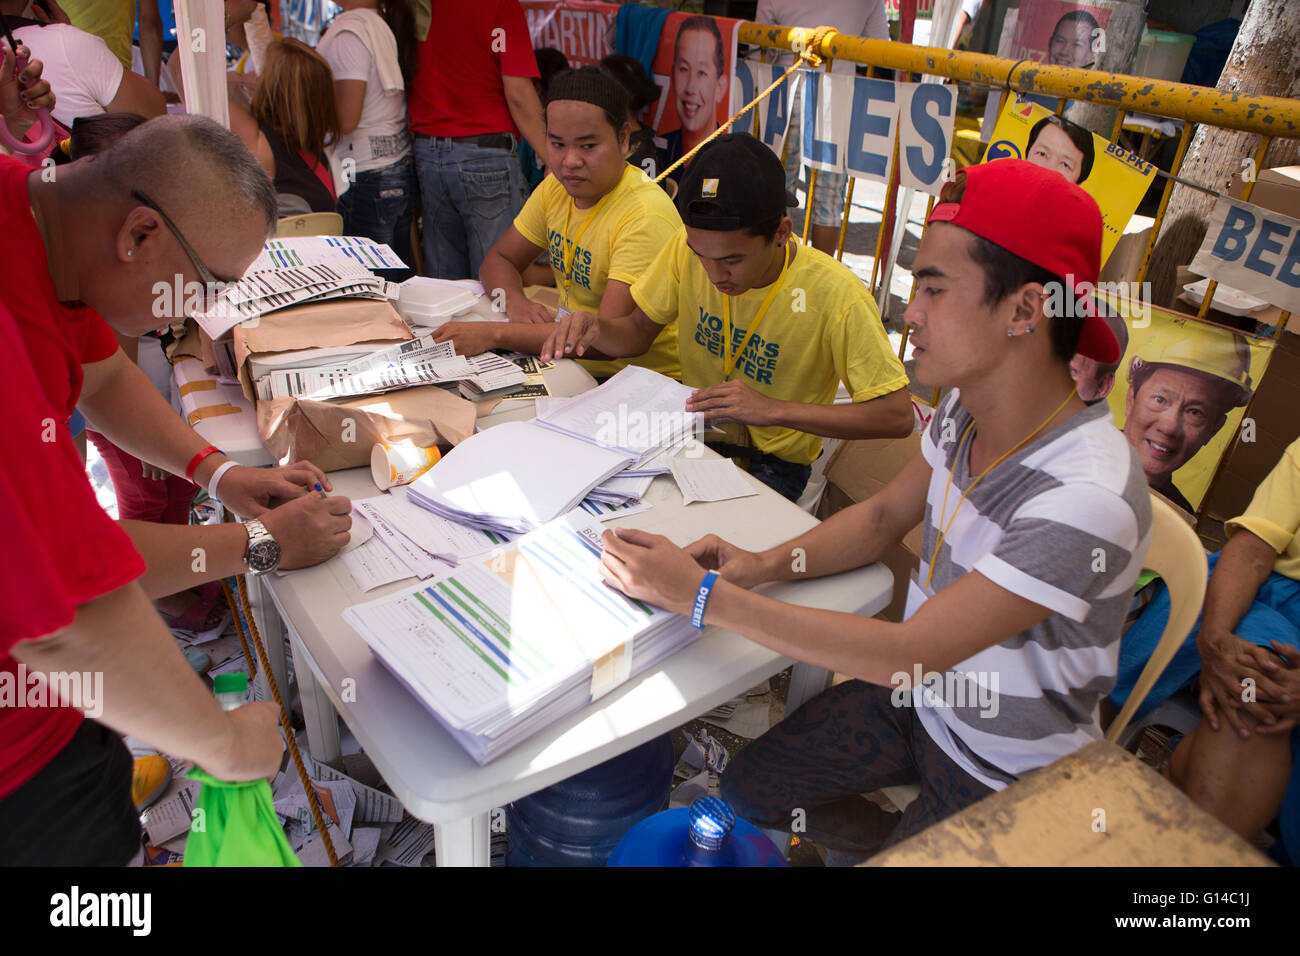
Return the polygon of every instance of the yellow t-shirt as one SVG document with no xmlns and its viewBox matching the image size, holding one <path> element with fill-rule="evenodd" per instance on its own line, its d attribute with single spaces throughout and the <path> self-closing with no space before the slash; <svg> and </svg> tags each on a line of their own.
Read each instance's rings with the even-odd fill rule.
<svg viewBox="0 0 1300 956">
<path fill-rule="evenodd" d="M 676 209 L 666 192 L 650 180 L 641 169 L 627 166 L 618 185 L 606 196 L 594 219 L 583 229 L 593 209 L 577 209 L 559 181 L 551 174 L 535 189 L 513 224 L 526 240 L 548 250 L 562 303 L 564 299 L 564 256 L 571 256 L 572 277 L 567 304 L 569 311 L 598 312 L 608 279 L 633 284 L 682 224 Z M 629 364 L 645 367 L 679 379 L 676 328 L 666 328 L 642 357 L 609 361 L 581 361 L 582 366 L 598 377 L 610 376 Z M 579 239 L 576 252 L 571 251 L 575 238 Z"/>
<path fill-rule="evenodd" d="M 132 69 L 132 48 L 136 14 L 136 6 L 133 0 L 67 0 L 59 3 L 71 20 L 72 25 L 88 33 L 101 37 L 126 70 Z"/>
<path fill-rule="evenodd" d="M 804 403 L 833 404 L 840 382 L 844 382 L 855 404 L 907 387 L 906 372 L 890 346 L 876 306 L 863 282 L 840 262 L 810 246 L 800 245 L 781 286 L 732 372 L 732 376 L 771 398 Z M 687 244 L 683 226 L 631 290 L 638 307 L 656 323 L 679 326 L 679 349 L 683 384 L 698 388 L 723 382 L 723 294 L 718 291 Z M 784 427 L 750 426 L 748 432 L 757 449 L 794 463 L 810 464 L 820 455 L 822 440 L 818 436 Z M 739 347 L 771 286 L 752 289 L 731 299 L 732 349 Z"/>
<path fill-rule="evenodd" d="M 1244 528 L 1270 545 L 1279 556 L 1272 567 L 1275 572 L 1295 580 L 1300 580 L 1300 504 L 1300 438 L 1288 447 L 1275 467 L 1258 487 L 1245 513 L 1227 522 L 1226 529 Z"/>
</svg>

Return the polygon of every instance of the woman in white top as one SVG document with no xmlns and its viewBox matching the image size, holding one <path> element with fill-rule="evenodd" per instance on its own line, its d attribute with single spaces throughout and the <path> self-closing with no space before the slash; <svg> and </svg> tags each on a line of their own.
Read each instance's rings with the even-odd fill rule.
<svg viewBox="0 0 1300 956">
<path fill-rule="evenodd" d="M 411 265 L 411 229 L 418 190 L 411 149 L 405 89 L 414 72 L 416 61 L 414 26 L 406 0 L 387 0 L 381 5 L 380 0 L 340 0 L 343 11 L 332 22 L 316 48 L 333 69 L 337 108 L 343 134 L 334 149 L 335 165 L 343 180 L 337 210 L 343 216 L 345 234 L 366 236 L 378 242 L 388 243 L 403 260 Z M 407 269 L 398 279 L 414 274 Z"/>
<path fill-rule="evenodd" d="M 13 30 L 15 38 L 30 49 L 33 57 L 45 63 L 43 76 L 50 84 L 57 98 L 52 114 L 57 122 L 69 130 L 77 117 L 98 115 L 106 112 L 128 112 L 149 118 L 166 113 L 166 105 L 161 91 L 144 77 L 125 69 L 102 39 L 70 25 L 59 23 L 44 25 L 33 22 Z"/>
</svg>

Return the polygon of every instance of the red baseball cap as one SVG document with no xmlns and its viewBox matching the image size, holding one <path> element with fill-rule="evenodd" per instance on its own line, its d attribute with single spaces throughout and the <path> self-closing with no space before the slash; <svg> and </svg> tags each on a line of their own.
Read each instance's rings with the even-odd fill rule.
<svg viewBox="0 0 1300 956">
<path fill-rule="evenodd" d="M 960 200 L 936 203 L 927 222 L 947 222 L 968 230 L 1063 279 L 1069 286 L 1084 321 L 1076 351 L 1105 365 L 1119 362 L 1121 352 L 1117 339 L 1097 309 L 1093 296 L 1100 268 L 1103 222 L 1097 202 L 1085 191 L 1058 173 L 1023 160 L 1006 158 L 971 166 L 958 173 L 966 179 Z"/>
</svg>

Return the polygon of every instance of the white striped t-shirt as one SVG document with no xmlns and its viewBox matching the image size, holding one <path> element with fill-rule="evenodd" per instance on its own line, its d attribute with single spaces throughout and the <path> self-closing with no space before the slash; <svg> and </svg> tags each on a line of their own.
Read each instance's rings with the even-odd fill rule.
<svg viewBox="0 0 1300 956">
<path fill-rule="evenodd" d="M 997 789 L 1101 737 L 1097 706 L 1115 683 L 1122 625 L 1151 535 L 1150 494 L 1136 454 L 1113 423 L 1106 403 L 1093 405 L 1021 449 L 986 475 L 952 517 L 962 493 L 970 486 L 969 451 L 977 429 L 959 440 L 972 420 L 955 389 L 933 416 L 921 449 L 932 470 L 927 499 L 920 567 L 909 591 L 908 618 L 925 598 L 923 590 L 939 529 L 952 521 L 936 559 L 930 594 L 973 571 L 1053 612 L 1043 622 L 963 661 L 938 680 L 912 689 L 921 724 L 945 753 L 976 778 Z M 946 515 L 939 515 L 951 472 Z"/>
</svg>

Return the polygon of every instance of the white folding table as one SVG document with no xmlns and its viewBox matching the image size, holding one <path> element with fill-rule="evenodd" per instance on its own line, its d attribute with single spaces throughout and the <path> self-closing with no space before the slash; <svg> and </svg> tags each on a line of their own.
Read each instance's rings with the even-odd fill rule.
<svg viewBox="0 0 1300 956">
<path fill-rule="evenodd" d="M 343 608 L 411 586 L 412 579 L 360 593 L 340 558 L 265 582 L 289 632 L 311 751 L 317 760 L 338 757 L 337 711 L 410 814 L 435 826 L 438 865 L 488 865 L 490 811 L 612 758 L 688 721 L 791 665 L 792 661 L 732 632 L 709 626 L 695 642 L 604 697 L 547 728 L 480 768 L 412 694 L 375 659 L 361 637 L 340 618 Z M 760 549 L 785 541 L 815 524 L 815 519 L 764 486 L 752 497 L 685 506 L 671 477 L 659 477 L 647 496 L 652 509 L 614 522 L 661 533 L 682 545 L 712 531 L 745 548 Z M 772 596 L 809 606 L 873 615 L 889 604 L 893 576 L 880 564 L 835 576 L 770 587 Z M 830 675 L 825 670 L 796 665 L 786 705 L 791 709 L 826 687 Z M 337 491 L 358 498 L 377 493 L 367 470 L 357 469 L 331 475 Z"/>
</svg>

